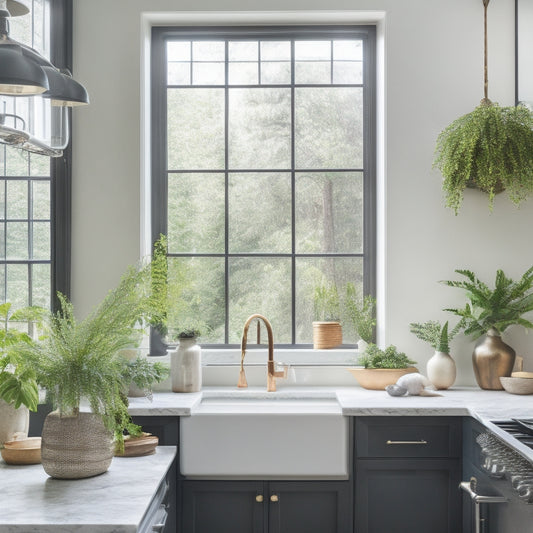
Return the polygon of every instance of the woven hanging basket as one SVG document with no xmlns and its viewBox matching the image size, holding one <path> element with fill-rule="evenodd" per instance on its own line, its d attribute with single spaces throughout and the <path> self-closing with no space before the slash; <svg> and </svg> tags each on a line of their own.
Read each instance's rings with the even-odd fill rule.
<svg viewBox="0 0 533 533">
<path fill-rule="evenodd" d="M 314 349 L 330 349 L 342 345 L 342 327 L 340 322 L 313 322 L 313 345 Z"/>
<path fill-rule="evenodd" d="M 107 471 L 111 463 L 114 453 L 112 434 L 106 429 L 100 416 L 91 413 L 81 412 L 74 416 L 60 416 L 58 411 L 54 411 L 46 417 L 43 428 L 41 452 L 43 468 L 49 476 L 61 479 L 80 479 L 95 476 Z"/>
</svg>

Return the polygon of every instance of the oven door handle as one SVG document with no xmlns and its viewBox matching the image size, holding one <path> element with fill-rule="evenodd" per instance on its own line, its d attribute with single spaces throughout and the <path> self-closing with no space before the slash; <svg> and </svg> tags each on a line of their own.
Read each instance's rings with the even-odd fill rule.
<svg viewBox="0 0 533 533">
<path fill-rule="evenodd" d="M 473 477 L 468 481 L 464 481 L 459 484 L 459 488 L 468 494 L 474 503 L 475 525 L 475 533 L 481 533 L 485 531 L 484 522 L 485 520 L 481 518 L 480 508 L 480 504 L 484 503 L 488 504 L 495 503 L 505 503 L 508 501 L 505 497 L 499 496 L 491 496 L 481 495 L 476 492 L 477 479 Z"/>
</svg>

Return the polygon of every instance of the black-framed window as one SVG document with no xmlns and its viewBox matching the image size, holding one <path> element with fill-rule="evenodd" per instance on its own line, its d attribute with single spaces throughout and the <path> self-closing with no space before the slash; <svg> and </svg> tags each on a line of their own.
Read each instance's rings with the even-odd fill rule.
<svg viewBox="0 0 533 533">
<path fill-rule="evenodd" d="M 341 291 L 349 281 L 366 294 L 375 293 L 375 27 L 369 26 L 264 27 L 152 28 L 152 232 L 154 241 L 160 233 L 167 234 L 171 300 L 177 305 L 169 311 L 169 329 L 179 328 L 192 317 L 210 325 L 210 332 L 201 339 L 211 345 L 236 345 L 239 341 L 244 321 L 251 313 L 263 313 L 272 323 L 277 344 L 290 346 L 309 345 L 312 337 L 312 300 L 315 286 L 331 282 Z M 346 323 L 343 342 L 353 344 L 357 339 Z"/>
<path fill-rule="evenodd" d="M 69 145 L 61 158 L 52 159 L 45 156 L 34 154 L 0 143 L 0 301 L 10 301 L 13 308 L 35 305 L 54 308 L 56 304 L 54 296 L 57 290 L 69 295 L 70 291 L 70 184 L 71 150 Z M 34 48 L 58 67 L 72 69 L 72 0 L 30 0 L 30 14 L 10 18 L 10 33 L 13 38 Z M 15 100 L 14 106 L 24 104 Z"/>
</svg>

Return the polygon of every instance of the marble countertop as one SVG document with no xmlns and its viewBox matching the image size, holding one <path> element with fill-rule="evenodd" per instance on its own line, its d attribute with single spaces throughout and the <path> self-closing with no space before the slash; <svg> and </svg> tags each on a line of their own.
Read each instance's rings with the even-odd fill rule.
<svg viewBox="0 0 533 533">
<path fill-rule="evenodd" d="M 280 386 L 276 392 L 267 393 L 264 387 L 251 387 L 244 389 L 233 387 L 205 387 L 201 392 L 188 394 L 167 392 L 154 393 L 152 402 L 147 398 L 130 398 L 130 414 L 135 415 L 164 416 L 194 416 L 199 409 L 202 398 L 213 397 L 238 400 L 243 399 L 299 400 L 325 398 L 336 399 L 343 415 L 348 416 L 473 416 L 533 463 L 533 450 L 523 445 L 490 422 L 497 420 L 504 420 L 514 418 L 533 418 L 533 396 L 512 395 L 504 391 L 488 391 L 473 387 L 458 387 L 438 392 L 440 396 L 431 397 L 421 396 L 391 397 L 384 391 L 370 391 L 360 387 Z M 236 414 L 241 410 L 237 401 L 233 408 Z"/>
<path fill-rule="evenodd" d="M 136 532 L 161 482 L 164 478 L 176 454 L 176 447 L 157 447 L 155 454 L 142 457 L 114 458 L 108 471 L 102 475 L 80 480 L 59 480 L 48 477 L 40 464 L 20 466 L 8 465 L 0 458 L 0 490 L 2 502 L 0 517 L 0 533 L 58 533 L 75 531 L 79 533 L 125 533 Z"/>
</svg>

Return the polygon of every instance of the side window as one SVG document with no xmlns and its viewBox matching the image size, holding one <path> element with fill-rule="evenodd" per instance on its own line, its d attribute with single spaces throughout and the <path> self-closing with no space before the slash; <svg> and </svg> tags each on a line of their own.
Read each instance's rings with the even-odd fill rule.
<svg viewBox="0 0 533 533">
<path fill-rule="evenodd" d="M 68 293 L 68 259 L 65 228 L 70 224 L 65 216 L 69 200 L 65 184 L 70 163 L 68 149 L 63 157 L 53 161 L 47 156 L 35 154 L 4 144 L 0 144 L 0 301 L 10 301 L 13 309 L 31 305 L 53 307 L 53 292 L 56 288 Z M 31 0 L 29 4 L 30 12 L 24 16 L 10 17 L 10 37 L 31 47 L 60 66 L 72 66 L 63 64 L 67 51 L 56 44 L 64 42 L 65 23 L 71 0 Z M 27 98 L 0 96 L 0 113 L 24 116 L 46 128 L 46 118 L 39 113 L 38 106 L 33 109 Z M 62 57 L 51 57 L 52 48 Z M 51 46 L 54 39 L 58 42 Z M 29 105 L 29 109 L 22 108 Z"/>
</svg>

